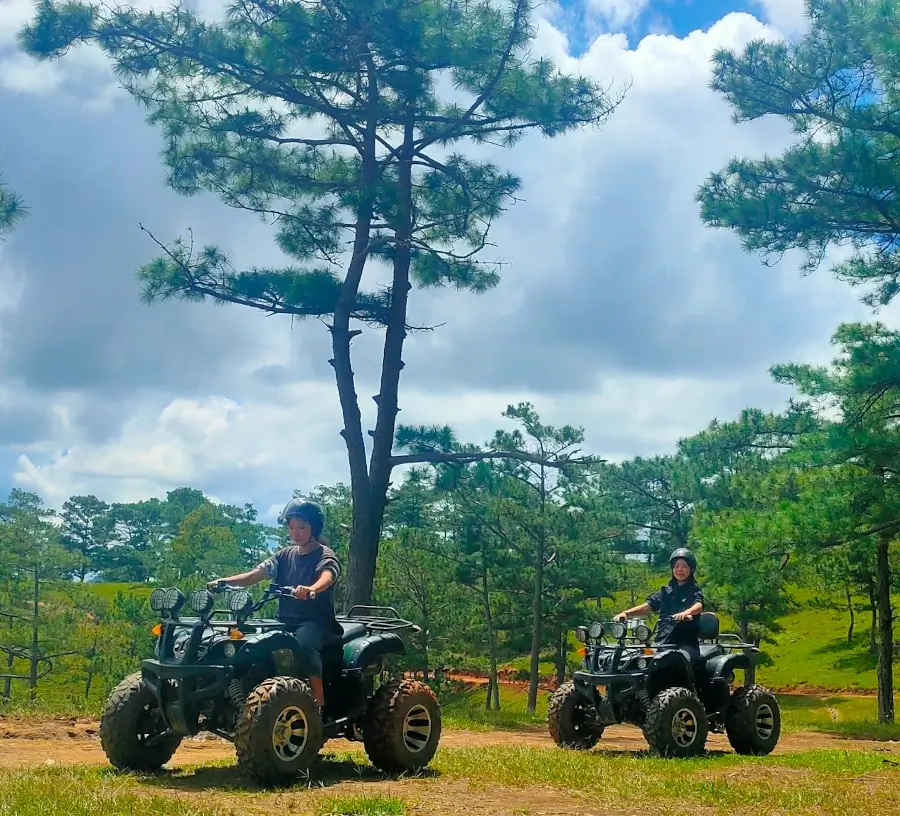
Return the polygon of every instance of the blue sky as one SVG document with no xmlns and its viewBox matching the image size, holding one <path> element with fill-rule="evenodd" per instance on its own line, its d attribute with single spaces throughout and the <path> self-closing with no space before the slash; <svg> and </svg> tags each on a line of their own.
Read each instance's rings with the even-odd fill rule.
<svg viewBox="0 0 900 816">
<path fill-rule="evenodd" d="M 736 125 L 726 102 L 708 87 L 710 56 L 719 47 L 739 49 L 759 36 L 794 36 L 803 29 L 802 0 L 562 0 L 565 6 L 541 32 L 535 51 L 560 63 L 605 31 L 623 31 L 628 39 L 606 37 L 572 68 L 614 90 L 629 85 L 625 100 L 606 125 L 549 139 L 534 134 L 510 150 L 490 149 L 491 159 L 523 180 L 522 199 L 492 227 L 490 258 L 506 261 L 499 288 L 482 296 L 432 290 L 411 293 L 412 322 L 439 327 L 408 339 L 400 403 L 405 423 L 451 424 L 461 440 L 482 443 L 508 424 L 500 417 L 507 405 L 529 400 L 547 424 L 584 426 L 587 450 L 613 460 L 670 452 L 679 438 L 696 433 L 714 418 L 731 419 L 748 405 L 779 411 L 791 395 L 768 374 L 773 362 L 828 362 L 830 336 L 841 320 L 866 318 L 855 293 L 826 273 L 801 278 L 796 255 L 771 268 L 742 250 L 737 236 L 703 227 L 695 198 L 697 186 L 734 156 L 777 155 L 794 139 L 786 123 L 774 120 Z M 157 254 L 139 223 L 167 241 L 192 229 L 198 242 L 220 245 L 239 267 L 285 265 L 269 226 L 206 195 L 185 199 L 167 188 L 159 155 L 163 142 L 96 52 L 75 49 L 59 63 L 36 63 L 16 52 L 15 34 L 33 12 L 33 0 L 0 0 L 0 167 L 7 182 L 25 198 L 31 210 L 0 250 L 0 498 L 11 485 L 33 490 L 56 508 L 71 495 L 94 494 L 110 502 L 144 499 L 187 484 L 230 503 L 252 502 L 270 521 L 294 490 L 348 479 L 327 331 L 316 322 L 301 324 L 207 304 L 142 305 L 134 272 Z M 354 342 L 354 368 L 366 428 L 373 428 L 382 336 L 369 330 Z M 205 15 L 221 13 L 226 0 L 192 0 Z M 384 283 L 384 269 L 366 271 L 369 288 Z M 172 0 L 129 0 L 146 9 Z M 640 41 L 649 31 L 671 35 Z"/>
<path fill-rule="evenodd" d="M 671 33 L 681 38 L 696 30 L 706 30 L 729 12 L 745 12 L 759 15 L 761 3 L 757 0 L 650 0 L 637 19 L 627 26 L 617 28 L 627 34 L 630 46 L 634 47 L 647 33 Z M 576 55 L 581 53 L 590 43 L 598 28 L 597 14 L 591 14 L 595 6 L 590 0 L 558 0 L 566 19 L 565 30 L 570 39 L 571 49 Z M 620 0 L 622 6 L 628 0 Z"/>
</svg>

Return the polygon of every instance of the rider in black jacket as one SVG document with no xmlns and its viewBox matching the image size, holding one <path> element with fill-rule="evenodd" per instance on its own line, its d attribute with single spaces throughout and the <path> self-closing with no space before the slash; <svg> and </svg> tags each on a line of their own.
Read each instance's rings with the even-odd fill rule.
<svg viewBox="0 0 900 816">
<path fill-rule="evenodd" d="M 696 582 L 694 576 L 697 565 L 696 559 L 688 548 L 678 548 L 670 555 L 672 577 L 668 584 L 649 595 L 644 603 L 615 615 L 614 620 L 623 621 L 633 615 L 644 615 L 651 611 L 658 613 L 661 619 L 657 629 L 657 642 L 676 644 L 691 651 L 699 650 L 699 643 L 696 617 L 702 613 L 704 606 L 704 596 L 701 588 Z"/>
</svg>

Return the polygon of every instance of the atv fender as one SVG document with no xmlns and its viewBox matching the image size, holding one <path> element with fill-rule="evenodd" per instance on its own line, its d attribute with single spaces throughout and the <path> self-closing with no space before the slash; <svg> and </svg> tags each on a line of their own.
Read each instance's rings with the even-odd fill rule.
<svg viewBox="0 0 900 816">
<path fill-rule="evenodd" d="M 314 652 L 308 647 L 300 644 L 292 633 L 281 630 L 268 632 L 254 636 L 252 640 L 244 645 L 233 660 L 233 664 L 258 664 L 270 658 L 275 652 L 287 650 L 295 657 L 299 677 L 309 677 L 311 669 L 315 664 L 316 657 Z"/>
<path fill-rule="evenodd" d="M 380 633 L 367 635 L 349 642 L 343 646 L 343 660 L 345 670 L 360 670 L 385 654 L 395 654 L 404 655 L 407 651 L 403 641 L 396 633 Z"/>
<path fill-rule="evenodd" d="M 745 670 L 752 667 L 758 660 L 753 659 L 757 656 L 738 652 L 726 655 L 722 655 L 711 658 L 706 664 L 708 676 L 712 681 L 723 679 L 733 678 L 733 674 L 735 670 Z"/>
<path fill-rule="evenodd" d="M 666 649 L 659 652 L 653 657 L 648 666 L 648 685 L 651 695 L 656 694 L 656 689 L 670 686 L 674 684 L 695 690 L 696 686 L 694 675 L 690 661 L 684 653 L 677 649 Z M 657 678 L 663 681 L 661 685 Z"/>
</svg>

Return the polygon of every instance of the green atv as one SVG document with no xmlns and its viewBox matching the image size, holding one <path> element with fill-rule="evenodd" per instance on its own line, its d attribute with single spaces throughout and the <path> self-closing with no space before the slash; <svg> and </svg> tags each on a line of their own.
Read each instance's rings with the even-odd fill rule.
<svg viewBox="0 0 900 816">
<path fill-rule="evenodd" d="M 776 696 L 760 685 L 740 686 L 731 691 L 737 670 L 746 670 L 759 662 L 760 650 L 733 634 L 720 634 L 717 615 L 704 611 L 697 620 L 701 644 L 695 653 L 666 642 L 651 643 L 651 628 L 640 622 L 632 630 L 621 622 L 576 627 L 576 638 L 585 645 L 582 668 L 556 691 L 549 702 L 548 725 L 551 736 L 559 747 L 586 750 L 595 747 L 607 726 L 628 722 L 641 728 L 653 755 L 684 758 L 703 754 L 709 732 L 725 733 L 735 753 L 762 756 L 775 749 L 781 733 L 781 712 Z M 673 618 L 661 617 L 657 625 L 660 630 L 671 629 L 676 623 Z"/>
<path fill-rule="evenodd" d="M 385 656 L 405 654 L 406 647 L 398 633 L 421 630 L 388 607 L 354 607 L 338 619 L 341 631 L 321 651 L 326 704 L 321 711 L 307 683 L 310 653 L 281 621 L 253 616 L 268 602 L 291 593 L 291 588 L 272 584 L 257 603 L 246 589 L 228 587 L 228 610 L 216 611 L 214 595 L 204 588 L 192 594 L 189 604 L 193 617 L 178 616 L 187 599 L 177 588 L 153 590 L 149 606 L 163 618 L 155 628 L 156 657 L 141 662 L 141 670 L 122 681 L 110 694 L 101 718 L 100 739 L 109 763 L 121 770 L 156 771 L 169 761 L 184 738 L 205 730 L 234 743 L 239 766 L 260 784 L 288 783 L 308 771 L 326 740 L 339 737 L 363 742 L 371 763 L 384 772 L 415 772 L 427 766 L 436 752 L 441 733 L 441 710 L 436 696 L 426 684 L 414 680 L 384 681 Z"/>
</svg>

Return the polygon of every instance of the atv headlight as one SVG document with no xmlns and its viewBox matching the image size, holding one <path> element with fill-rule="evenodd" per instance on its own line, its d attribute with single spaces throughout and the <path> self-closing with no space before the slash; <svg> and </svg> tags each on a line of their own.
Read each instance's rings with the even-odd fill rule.
<svg viewBox="0 0 900 816">
<path fill-rule="evenodd" d="M 226 642 L 223 646 L 223 652 L 226 658 L 232 658 L 236 653 L 237 649 L 233 642 Z"/>
<path fill-rule="evenodd" d="M 591 639 L 596 640 L 600 639 L 604 632 L 604 628 L 601 622 L 596 622 L 592 623 L 588 631 L 588 634 Z"/>
<path fill-rule="evenodd" d="M 207 615 L 213 609 L 215 601 L 213 596 L 207 589 L 199 589 L 192 594 L 190 601 L 190 606 L 193 611 L 202 617 Z"/>
<path fill-rule="evenodd" d="M 229 596 L 229 610 L 237 615 L 248 614 L 253 605 L 253 598 L 249 591 L 243 589 L 239 589 Z"/>
<path fill-rule="evenodd" d="M 627 633 L 627 628 L 625 624 L 619 621 L 614 621 L 611 625 L 610 633 L 613 639 L 618 640 L 622 639 Z"/>
<path fill-rule="evenodd" d="M 185 602 L 185 598 L 181 592 L 176 588 L 171 588 L 165 589 L 159 588 L 154 590 L 151 594 L 149 603 L 152 610 L 157 613 L 162 612 L 170 614 L 172 616 L 176 615 Z"/>
<path fill-rule="evenodd" d="M 650 628 L 646 624 L 642 623 L 635 628 L 635 637 L 639 642 L 646 643 L 650 640 L 651 634 Z"/>
<path fill-rule="evenodd" d="M 150 607 L 153 612 L 158 613 L 162 611 L 163 607 L 166 590 L 158 588 L 152 591 L 149 600 Z"/>
<path fill-rule="evenodd" d="M 586 643 L 588 638 L 588 631 L 587 627 L 581 626 L 575 627 L 574 633 L 577 640 L 581 643 Z"/>
</svg>

